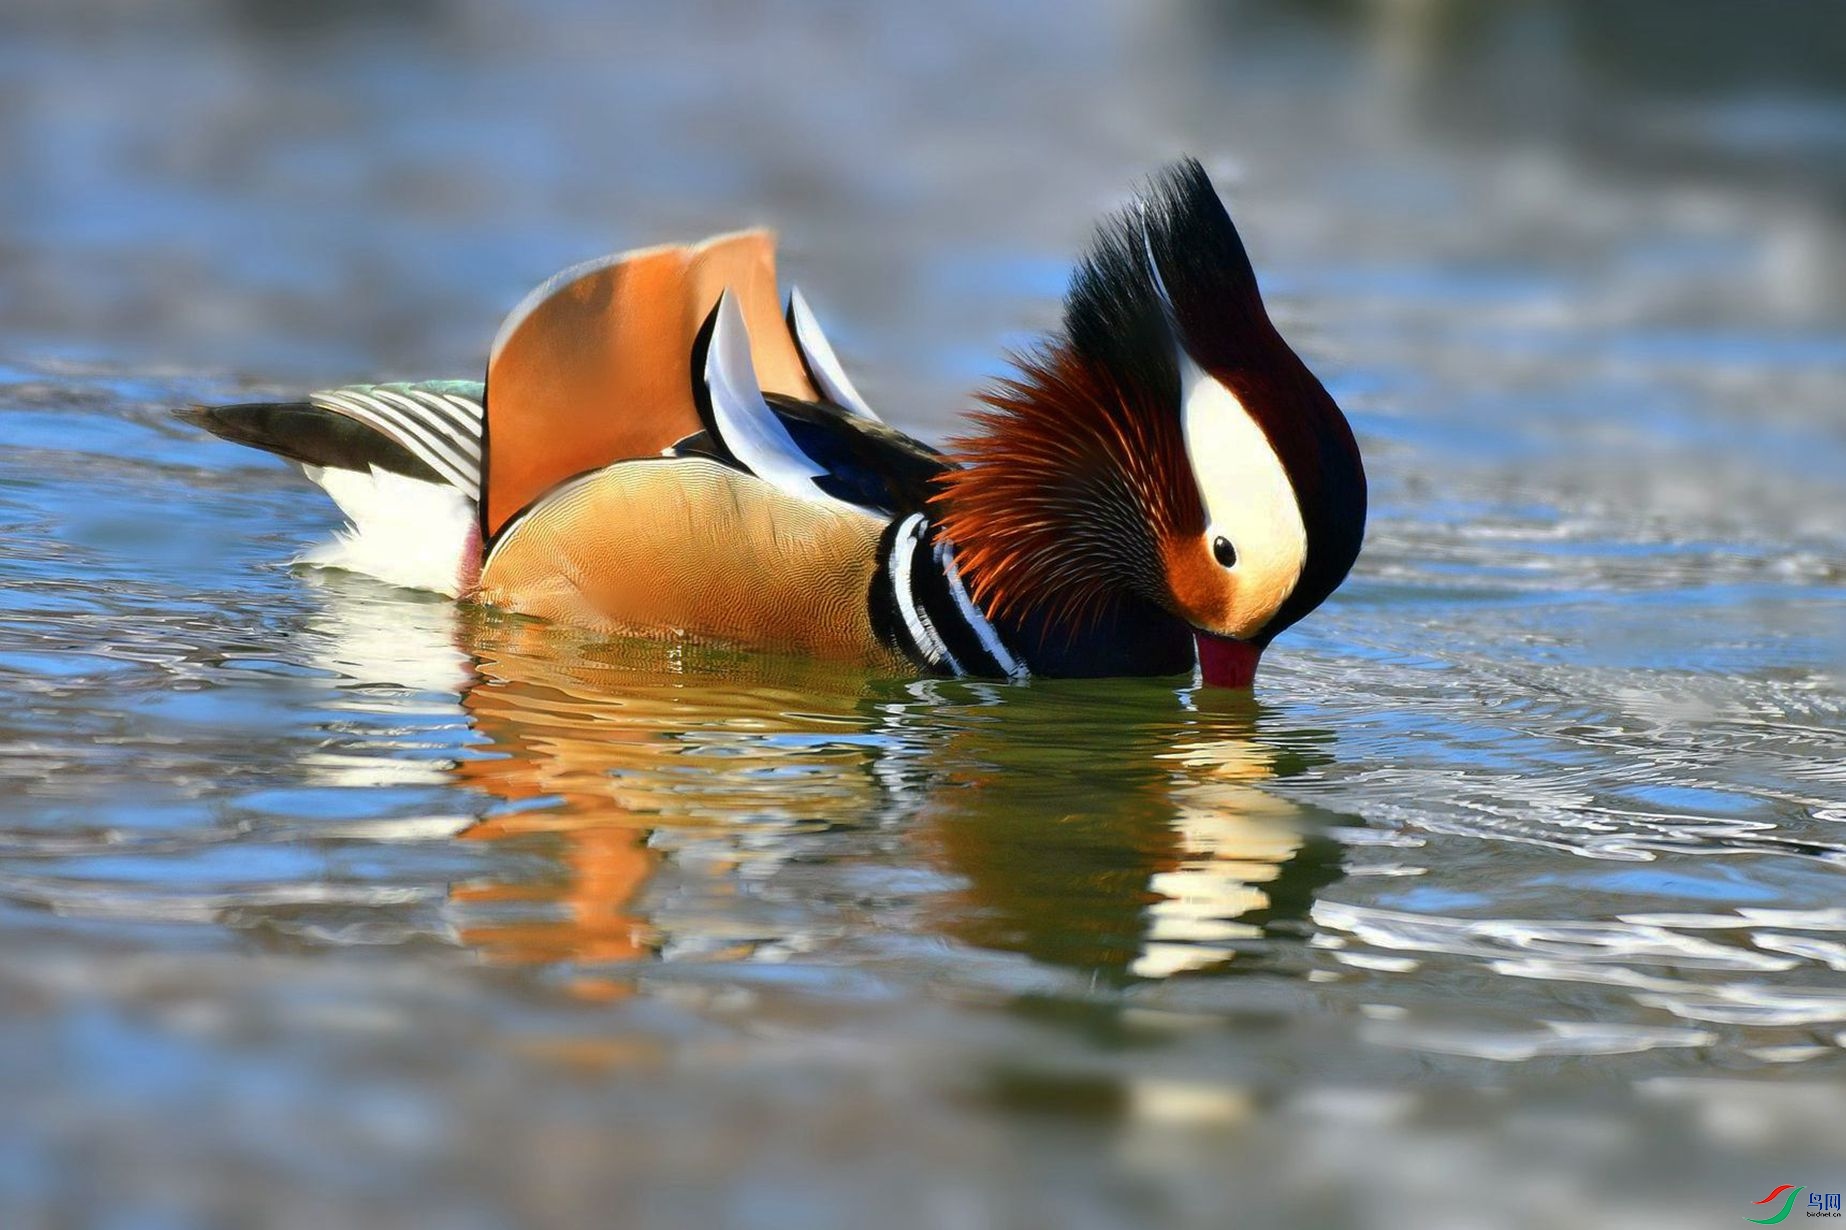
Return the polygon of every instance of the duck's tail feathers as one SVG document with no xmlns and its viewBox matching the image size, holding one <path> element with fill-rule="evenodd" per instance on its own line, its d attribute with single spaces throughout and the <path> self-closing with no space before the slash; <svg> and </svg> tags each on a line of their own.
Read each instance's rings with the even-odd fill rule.
<svg viewBox="0 0 1846 1230">
<path fill-rule="evenodd" d="M 313 393 L 306 401 L 186 408 L 178 416 L 229 440 L 261 449 L 298 463 L 306 475 L 330 494 L 350 524 L 297 561 L 365 573 L 393 584 L 459 596 L 471 588 L 478 573 L 480 550 L 477 506 L 481 484 L 482 386 L 475 381 L 432 382 L 350 386 Z"/>
</svg>

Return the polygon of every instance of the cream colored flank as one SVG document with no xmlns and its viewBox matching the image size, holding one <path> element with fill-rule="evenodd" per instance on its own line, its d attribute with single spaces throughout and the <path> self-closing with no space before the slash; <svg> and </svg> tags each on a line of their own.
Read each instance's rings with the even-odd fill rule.
<svg viewBox="0 0 1846 1230">
<path fill-rule="evenodd" d="M 902 658 L 880 642 L 870 623 L 867 601 L 883 522 L 871 516 L 792 498 L 759 479 L 703 458 L 628 461 L 613 465 L 564 486 L 509 526 L 486 559 L 475 598 L 507 609 L 613 635 L 670 636 L 747 649 L 780 650 L 892 668 L 904 666 Z"/>
</svg>

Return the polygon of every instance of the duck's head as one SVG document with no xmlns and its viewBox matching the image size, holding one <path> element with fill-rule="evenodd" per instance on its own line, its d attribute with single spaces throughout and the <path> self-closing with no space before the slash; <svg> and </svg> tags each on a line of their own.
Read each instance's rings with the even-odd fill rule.
<svg viewBox="0 0 1846 1230">
<path fill-rule="evenodd" d="M 1367 487 L 1355 440 L 1339 408 L 1270 322 L 1237 231 L 1201 166 L 1190 158 L 1160 173 L 1132 205 L 1104 222 L 1070 284 L 1061 331 L 1018 362 L 1019 374 L 985 393 L 973 433 L 953 443 L 956 468 L 938 498 L 942 522 L 976 598 L 994 615 L 1036 615 L 1077 629 L 1125 597 L 1137 598 L 1187 625 L 1195 634 L 1205 683 L 1248 687 L 1261 652 L 1273 637 L 1319 605 L 1342 582 L 1361 548 Z"/>
</svg>

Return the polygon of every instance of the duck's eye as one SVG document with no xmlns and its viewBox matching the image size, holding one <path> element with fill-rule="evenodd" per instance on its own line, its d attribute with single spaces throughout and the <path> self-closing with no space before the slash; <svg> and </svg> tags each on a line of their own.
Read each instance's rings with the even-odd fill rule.
<svg viewBox="0 0 1846 1230">
<path fill-rule="evenodd" d="M 1213 544 L 1213 553 L 1216 560 L 1220 565 L 1227 569 L 1234 567 L 1237 562 L 1237 553 L 1234 547 L 1228 539 L 1222 536 L 1217 536 Z"/>
</svg>

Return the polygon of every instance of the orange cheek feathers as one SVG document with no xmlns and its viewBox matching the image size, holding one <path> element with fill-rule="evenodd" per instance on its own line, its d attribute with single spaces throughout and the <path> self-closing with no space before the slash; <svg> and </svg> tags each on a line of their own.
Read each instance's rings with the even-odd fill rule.
<svg viewBox="0 0 1846 1230">
<path fill-rule="evenodd" d="M 1168 587 L 1173 601 L 1174 613 L 1196 627 L 1220 630 L 1230 618 L 1235 605 L 1235 583 L 1228 572 L 1210 555 L 1202 538 L 1181 541 L 1169 540 L 1162 543 L 1161 554 Z"/>
<path fill-rule="evenodd" d="M 1275 568 L 1264 568 L 1260 560 L 1246 560 L 1235 572 L 1219 565 L 1202 536 L 1166 540 L 1160 550 L 1172 612 L 1196 628 L 1222 636 L 1245 639 L 1259 633 L 1269 622 L 1294 585 L 1294 574 Z"/>
</svg>

